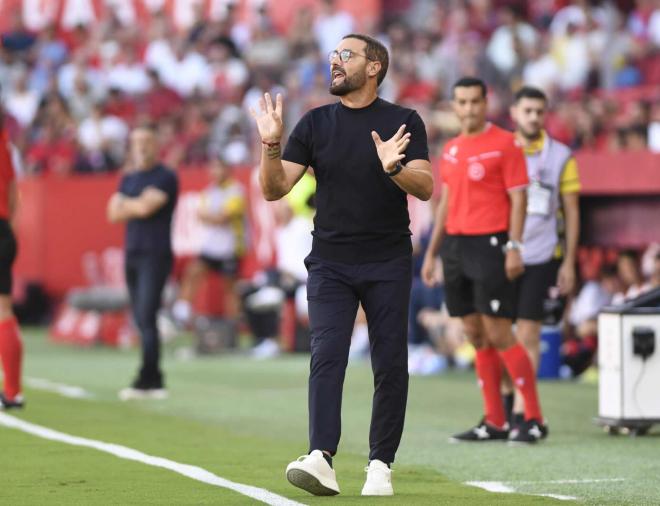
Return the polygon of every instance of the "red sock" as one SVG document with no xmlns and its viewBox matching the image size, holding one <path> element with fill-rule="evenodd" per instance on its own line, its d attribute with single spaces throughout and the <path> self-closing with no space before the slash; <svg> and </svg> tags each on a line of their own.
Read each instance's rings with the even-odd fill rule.
<svg viewBox="0 0 660 506">
<path fill-rule="evenodd" d="M 501 428 L 505 425 L 506 419 L 501 396 L 500 387 L 502 371 L 500 359 L 497 352 L 494 348 L 483 348 L 476 351 L 475 367 L 481 390 L 484 403 L 484 411 L 487 422 L 491 425 Z"/>
<path fill-rule="evenodd" d="M 21 391 L 22 344 L 18 326 L 15 317 L 0 321 L 0 357 L 2 364 L 4 375 L 4 394 L 8 400 L 13 400 Z"/>
<path fill-rule="evenodd" d="M 505 350 L 498 352 L 515 386 L 520 392 L 523 397 L 525 408 L 525 419 L 528 420 L 532 419 L 543 420 L 540 407 L 536 385 L 536 378 L 528 353 L 521 344 L 517 344 Z"/>
</svg>

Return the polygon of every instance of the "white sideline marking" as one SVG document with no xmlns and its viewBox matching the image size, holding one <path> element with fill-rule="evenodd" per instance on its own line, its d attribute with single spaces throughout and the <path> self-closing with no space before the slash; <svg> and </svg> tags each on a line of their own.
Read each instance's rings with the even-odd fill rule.
<svg viewBox="0 0 660 506">
<path fill-rule="evenodd" d="M 604 478 L 600 479 L 569 479 L 559 480 L 537 481 L 517 481 L 505 482 L 503 483 L 518 484 L 582 484 L 591 483 L 612 482 L 616 482 L 625 481 L 625 478 Z"/>
<path fill-rule="evenodd" d="M 28 377 L 24 381 L 27 386 L 31 388 L 57 393 L 63 396 L 72 398 L 85 399 L 93 398 L 93 395 L 85 390 L 81 387 L 69 385 L 53 382 L 47 379 Z"/>
<path fill-rule="evenodd" d="M 503 482 L 493 481 L 469 481 L 464 484 L 476 487 L 481 488 L 490 492 L 505 493 L 514 493 L 515 489 L 505 485 Z"/>
<path fill-rule="evenodd" d="M 195 480 L 234 491 L 262 502 L 274 506 L 303 506 L 302 503 L 291 500 L 261 488 L 233 482 L 216 475 L 200 467 L 179 463 L 164 458 L 148 455 L 137 450 L 123 446 L 70 435 L 24 421 L 0 412 L 0 425 L 22 431 L 45 439 L 62 442 L 71 445 L 91 448 L 114 455 L 120 458 L 140 462 L 145 464 L 170 470 Z"/>
<path fill-rule="evenodd" d="M 530 484 L 534 485 L 561 484 L 581 484 L 625 481 L 625 478 L 604 478 L 600 479 L 568 479 L 556 480 L 534 481 L 469 481 L 464 484 L 481 488 L 490 492 L 503 493 L 516 493 L 516 489 L 512 486 Z M 559 494 L 541 493 L 534 493 L 529 495 L 548 497 L 566 501 L 579 499 L 577 497 Z"/>
<path fill-rule="evenodd" d="M 573 501 L 579 499 L 576 497 L 557 494 L 550 494 L 543 493 L 539 494 L 532 494 L 536 496 L 547 497 L 552 498 L 564 501 Z"/>
<path fill-rule="evenodd" d="M 463 484 L 480 488 L 490 492 L 499 493 L 517 493 L 516 489 L 510 486 L 511 483 L 522 483 L 520 482 L 483 481 L 468 481 Z M 567 500 L 577 500 L 577 497 L 556 494 L 540 493 L 531 493 L 519 492 L 526 495 L 530 495 L 548 497 L 566 501 Z M 527 482 L 530 483 L 542 483 L 540 482 Z"/>
</svg>

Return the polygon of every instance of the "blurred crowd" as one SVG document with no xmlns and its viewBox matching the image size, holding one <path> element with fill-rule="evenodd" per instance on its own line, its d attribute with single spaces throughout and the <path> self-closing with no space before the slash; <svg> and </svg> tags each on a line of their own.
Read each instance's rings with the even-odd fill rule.
<svg viewBox="0 0 660 506">
<path fill-rule="evenodd" d="M 577 149 L 620 150 L 660 150 L 660 11 L 655 0 L 605 1 L 428 0 L 384 1 L 380 26 L 362 26 L 350 13 L 340 10 L 334 0 L 318 0 L 318 9 L 299 8 L 285 31 L 275 30 L 267 2 L 252 2 L 253 14 L 248 22 L 238 17 L 234 2 L 228 1 L 222 18 L 214 22 L 199 14 L 188 30 L 176 31 L 165 14 L 154 14 L 147 25 L 123 24 L 118 17 L 109 17 L 96 24 L 80 25 L 66 32 L 53 25 L 34 34 L 25 28 L 20 12 L 15 13 L 0 40 L 0 84 L 11 138 L 21 154 L 24 174 L 94 173 L 116 170 L 124 165 L 127 134 L 133 126 L 149 123 L 157 127 L 164 163 L 176 168 L 203 165 L 218 154 L 233 164 L 254 164 L 254 133 L 249 111 L 264 91 L 284 93 L 288 128 L 309 108 L 329 102 L 327 54 L 344 34 L 364 30 L 377 35 L 391 49 L 391 66 L 381 91 L 382 97 L 416 108 L 427 124 L 431 153 L 438 153 L 443 142 L 459 130 L 448 101 L 451 84 L 461 75 L 471 74 L 484 78 L 490 85 L 490 118 L 506 126 L 511 93 L 524 82 L 543 88 L 552 99 L 548 127 L 553 136 Z"/>
</svg>

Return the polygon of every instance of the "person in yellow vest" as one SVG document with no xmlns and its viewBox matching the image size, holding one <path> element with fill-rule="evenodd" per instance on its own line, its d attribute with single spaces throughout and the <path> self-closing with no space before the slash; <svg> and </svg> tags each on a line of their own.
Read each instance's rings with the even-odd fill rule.
<svg viewBox="0 0 660 506">
<path fill-rule="evenodd" d="M 540 339 L 544 309 L 544 300 L 549 298 L 553 287 L 561 295 L 567 295 L 573 292 L 575 285 L 576 257 L 579 233 L 579 199 L 580 183 L 576 161 L 569 147 L 550 137 L 543 128 L 547 104 L 545 93 L 536 88 L 525 86 L 516 93 L 510 113 L 516 125 L 515 137 L 524 149 L 530 183 L 527 189 L 527 215 L 524 228 L 522 256 L 525 269 L 523 274 L 517 281 L 516 337 L 529 352 L 534 368 L 538 369 L 540 354 Z M 524 404 L 522 399 L 509 393 L 507 407 L 513 409 L 513 431 L 525 430 L 525 425 L 521 422 Z M 524 435 L 531 442 L 548 434 Z"/>
<path fill-rule="evenodd" d="M 211 184 L 201 193 L 198 218 L 202 224 L 203 236 L 199 256 L 187 265 L 182 279 L 179 298 L 172 307 L 172 312 L 176 321 L 183 325 L 189 323 L 192 317 L 192 302 L 203 278 L 210 271 L 215 271 L 223 275 L 225 282 L 225 317 L 232 322 L 237 319 L 239 306 L 235 286 L 239 270 L 240 261 L 246 251 L 246 201 L 244 187 L 232 177 L 232 167 L 220 157 L 211 162 L 210 171 Z"/>
</svg>

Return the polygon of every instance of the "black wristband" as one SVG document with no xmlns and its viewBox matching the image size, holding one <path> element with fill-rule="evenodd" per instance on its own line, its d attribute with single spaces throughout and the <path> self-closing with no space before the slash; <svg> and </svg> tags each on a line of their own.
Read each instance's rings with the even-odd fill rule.
<svg viewBox="0 0 660 506">
<path fill-rule="evenodd" d="M 404 166 L 400 161 L 397 161 L 397 162 L 393 171 L 387 172 L 386 170 L 386 174 L 390 177 L 396 176 L 398 174 L 403 170 Z"/>
</svg>

